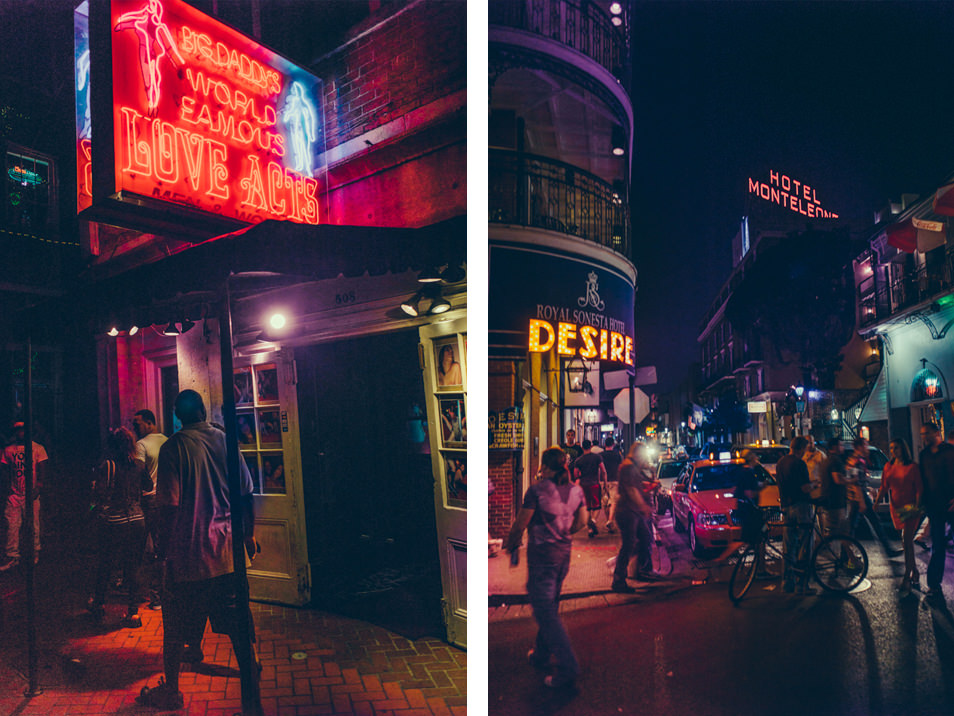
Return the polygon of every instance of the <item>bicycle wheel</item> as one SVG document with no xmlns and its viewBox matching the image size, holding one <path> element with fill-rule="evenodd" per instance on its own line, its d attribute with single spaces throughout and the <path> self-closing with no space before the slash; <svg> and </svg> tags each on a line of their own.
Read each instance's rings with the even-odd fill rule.
<svg viewBox="0 0 954 716">
<path fill-rule="evenodd" d="M 733 603 L 737 604 L 742 600 L 754 581 L 758 570 L 759 556 L 756 546 L 747 545 L 738 558 L 729 581 L 729 596 Z"/>
<path fill-rule="evenodd" d="M 868 569 L 868 559 L 866 551 L 858 541 L 850 537 L 839 535 L 834 535 L 824 539 L 815 551 L 812 561 L 812 572 L 816 581 L 823 589 L 834 592 L 847 592 L 858 586 L 866 576 Z"/>
<path fill-rule="evenodd" d="M 660 576 L 668 576 L 672 574 L 673 570 L 673 565 L 670 553 L 665 540 L 659 540 L 653 545 L 652 552 L 653 571 Z"/>
</svg>

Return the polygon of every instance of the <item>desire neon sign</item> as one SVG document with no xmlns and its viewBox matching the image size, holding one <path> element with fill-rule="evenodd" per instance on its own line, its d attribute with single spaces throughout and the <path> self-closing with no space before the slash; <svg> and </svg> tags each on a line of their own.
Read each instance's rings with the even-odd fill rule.
<svg viewBox="0 0 954 716">
<path fill-rule="evenodd" d="M 815 189 L 807 184 L 784 174 L 770 170 L 768 184 L 752 178 L 748 178 L 748 193 L 753 194 L 764 200 L 777 204 L 808 217 L 827 218 L 837 219 L 838 215 L 821 207 L 821 203 L 817 198 Z"/>
<path fill-rule="evenodd" d="M 319 224 L 318 183 L 315 158 L 323 152 L 320 113 L 320 81 L 294 64 L 179 0 L 111 0 L 112 96 L 115 191 L 181 205 L 251 223 L 269 219 L 287 219 L 308 224 Z M 88 131 L 79 133 L 79 160 L 90 158 Z M 81 171 L 80 193 L 89 190 L 89 171 Z"/>
<path fill-rule="evenodd" d="M 585 359 L 596 359 L 612 361 L 634 366 L 634 343 L 632 338 L 612 330 L 597 328 L 591 325 L 566 322 L 552 322 L 540 319 L 529 319 L 528 351 L 533 352 L 549 352 L 555 345 L 558 355 L 569 357 L 578 355 Z"/>
</svg>

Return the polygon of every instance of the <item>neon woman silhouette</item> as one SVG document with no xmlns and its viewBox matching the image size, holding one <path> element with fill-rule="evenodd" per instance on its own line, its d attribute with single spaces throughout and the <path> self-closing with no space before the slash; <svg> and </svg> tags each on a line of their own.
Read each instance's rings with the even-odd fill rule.
<svg viewBox="0 0 954 716">
<path fill-rule="evenodd" d="M 141 74 L 147 95 L 149 114 L 154 115 L 157 109 L 160 95 L 160 81 L 159 62 L 167 53 L 174 67 L 179 68 L 183 66 L 184 62 L 168 28 L 162 20 L 162 8 L 160 0 L 151 0 L 138 11 L 130 12 L 120 17 L 114 29 L 117 32 L 131 29 L 135 31 L 139 42 L 139 57 Z"/>
<path fill-rule="evenodd" d="M 289 131 L 294 164 L 293 170 L 309 177 L 313 173 L 311 144 L 317 140 L 317 118 L 314 108 L 307 98 L 304 87 L 298 82 L 294 82 L 291 86 L 289 93 L 282 108 L 282 119 Z"/>
</svg>

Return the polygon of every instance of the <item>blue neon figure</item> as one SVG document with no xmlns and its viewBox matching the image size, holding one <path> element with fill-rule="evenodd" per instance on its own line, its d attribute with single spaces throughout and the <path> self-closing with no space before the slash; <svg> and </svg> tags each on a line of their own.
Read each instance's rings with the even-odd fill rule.
<svg viewBox="0 0 954 716">
<path fill-rule="evenodd" d="M 313 176 L 313 163 L 312 144 L 317 140 L 317 116 L 314 108 L 307 96 L 303 85 L 297 81 L 292 83 L 290 90 L 283 105 L 281 117 L 287 128 L 290 136 L 293 163 L 293 170 L 307 176 Z"/>
<path fill-rule="evenodd" d="M 76 63 L 77 73 L 77 93 L 83 93 L 82 100 L 85 107 L 84 124 L 79 133 L 79 138 L 90 138 L 91 134 L 91 123 L 89 89 L 90 56 L 89 49 L 85 49 L 81 54 Z"/>
<path fill-rule="evenodd" d="M 178 69 L 185 64 L 168 28 L 162 20 L 162 8 L 160 0 L 150 0 L 138 11 L 130 12 L 120 17 L 114 29 L 117 32 L 131 29 L 135 31 L 139 44 L 139 53 L 140 69 L 147 96 L 149 114 L 155 116 L 160 96 L 160 81 L 159 62 L 167 54 L 174 67 Z"/>
</svg>

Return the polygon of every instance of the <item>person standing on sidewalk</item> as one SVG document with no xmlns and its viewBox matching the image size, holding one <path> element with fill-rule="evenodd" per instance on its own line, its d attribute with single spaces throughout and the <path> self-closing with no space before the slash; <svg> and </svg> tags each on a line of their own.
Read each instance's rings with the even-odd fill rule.
<svg viewBox="0 0 954 716">
<path fill-rule="evenodd" d="M 573 468 L 573 476 L 583 490 L 589 516 L 588 523 L 590 539 L 596 537 L 599 533 L 595 519 L 602 507 L 602 495 L 606 482 L 607 476 L 601 455 L 592 451 L 593 445 L 587 438 L 582 441 L 583 454 L 575 462 Z"/>
<path fill-rule="evenodd" d="M 124 571 L 124 584 L 127 589 L 127 612 L 120 624 L 126 628 L 138 628 L 142 626 L 139 610 L 141 562 L 146 538 L 145 520 L 141 506 L 141 496 L 151 483 L 145 465 L 137 458 L 134 434 L 124 427 L 110 431 L 106 440 L 104 460 L 97 469 L 93 492 L 100 507 L 97 529 L 97 564 L 94 581 L 94 592 L 88 603 L 88 609 L 97 624 L 101 624 L 105 615 L 105 601 L 107 588 L 113 564 L 118 560 Z"/>
<path fill-rule="evenodd" d="M 621 544 L 616 563 L 611 587 L 612 591 L 620 593 L 632 593 L 636 590 L 627 583 L 628 567 L 633 554 L 637 553 L 637 579 L 652 577 L 651 542 L 653 538 L 651 520 L 652 509 L 647 499 L 647 486 L 655 482 L 655 476 L 645 456 L 645 444 L 635 441 L 630 448 L 627 458 L 621 463 L 619 471 L 619 497 L 615 515 L 615 519 L 621 535 Z"/>
<path fill-rule="evenodd" d="M 161 604 L 159 593 L 161 585 L 161 576 L 157 557 L 158 531 L 158 506 L 156 502 L 156 486 L 159 450 L 168 438 L 158 430 L 155 414 L 151 410 L 141 409 L 134 414 L 132 422 L 137 439 L 136 446 L 136 457 L 144 463 L 150 479 L 150 488 L 142 493 L 142 508 L 145 519 L 147 542 L 143 557 L 147 573 L 146 581 L 149 590 L 150 608 L 158 609 Z"/>
<path fill-rule="evenodd" d="M 582 489 L 570 481 L 566 463 L 567 455 L 560 447 L 554 446 L 544 451 L 541 457 L 540 479 L 529 487 L 506 541 L 505 548 L 512 553 L 519 549 L 524 531 L 528 531 L 527 561 L 528 567 L 527 591 L 538 628 L 535 648 L 528 653 L 528 659 L 533 666 L 542 670 L 548 670 L 552 656 L 556 663 L 553 672 L 545 677 L 544 684 L 549 687 L 571 687 L 579 675 L 580 667 L 565 627 L 559 615 L 559 599 L 562 585 L 569 568 L 573 534 L 587 524 L 587 512 Z"/>
<path fill-rule="evenodd" d="M 142 705 L 171 710 L 182 709 L 183 697 L 178 687 L 180 665 L 185 643 L 195 632 L 197 626 L 209 618 L 214 632 L 228 634 L 242 672 L 259 676 L 254 667 L 254 647 L 241 639 L 244 619 L 254 642 L 252 616 L 247 604 L 239 604 L 232 546 L 231 509 L 241 510 L 246 532 L 245 548 L 249 555 L 256 555 L 251 477 L 244 459 L 239 459 L 241 493 L 237 496 L 229 495 L 226 434 L 208 422 L 203 399 L 196 391 L 186 389 L 177 395 L 174 410 L 183 427 L 163 444 L 160 450 L 157 477 L 157 498 L 160 509 L 160 553 L 165 561 L 164 592 L 162 596 L 164 678 L 154 687 L 144 687 L 137 700 Z"/>
<path fill-rule="evenodd" d="M 942 434 L 937 424 L 932 422 L 921 425 L 920 434 L 924 448 L 920 454 L 919 459 L 923 488 L 923 504 L 930 524 L 931 544 L 931 555 L 927 571 L 927 585 L 929 590 L 926 597 L 939 603 L 943 601 L 942 584 L 946 558 L 946 529 L 948 524 L 954 525 L 954 445 L 944 442 Z"/>
<path fill-rule="evenodd" d="M 16 567 L 20 561 L 20 532 L 23 521 L 32 513 L 34 532 L 33 556 L 34 562 L 38 562 L 40 550 L 40 492 L 45 482 L 47 454 L 43 446 L 33 440 L 32 445 L 33 467 L 33 504 L 30 508 L 26 504 L 25 430 L 23 422 L 17 422 L 13 424 L 14 442 L 3 449 L 0 459 L 0 468 L 3 472 L 4 481 L 9 487 L 4 514 L 7 529 L 6 556 L 0 567 L 0 572 Z"/>
</svg>

